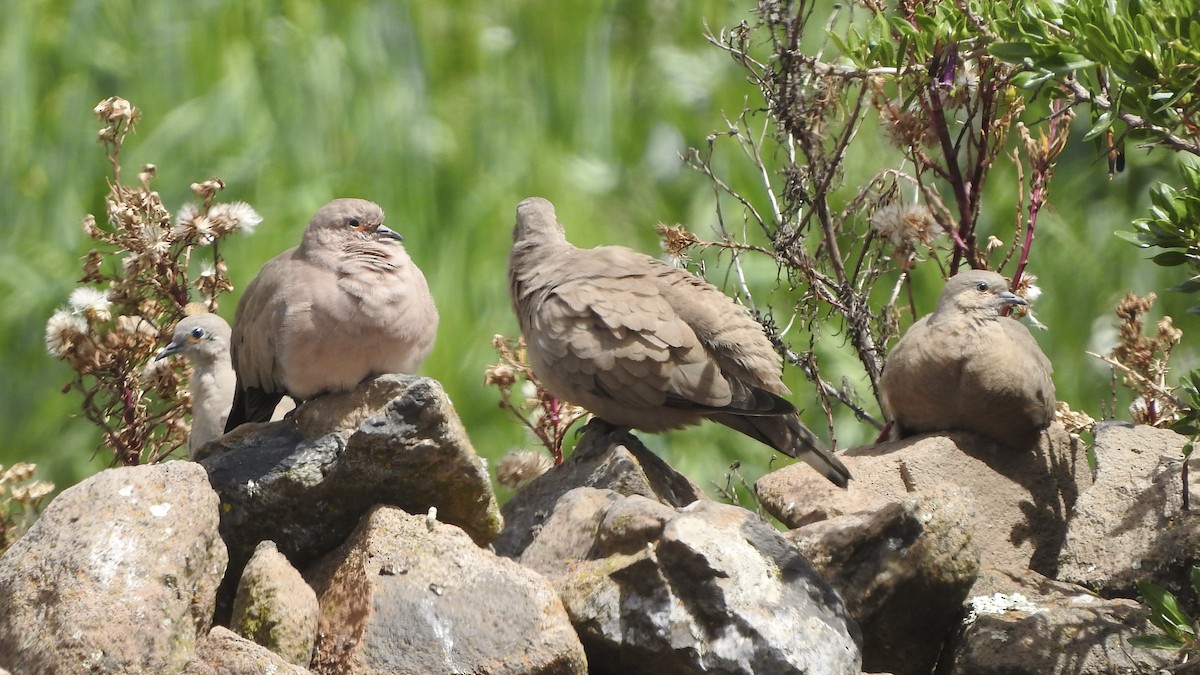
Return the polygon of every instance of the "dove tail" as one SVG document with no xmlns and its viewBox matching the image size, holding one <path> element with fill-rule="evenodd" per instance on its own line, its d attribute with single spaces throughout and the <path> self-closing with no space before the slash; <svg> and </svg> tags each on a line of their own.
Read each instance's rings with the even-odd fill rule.
<svg viewBox="0 0 1200 675">
<path fill-rule="evenodd" d="M 243 388 L 239 385 L 235 390 L 234 398 L 225 428 L 226 434 L 242 424 L 250 422 L 265 422 L 270 421 L 276 407 L 283 397 L 283 392 L 267 392 L 258 388 Z"/>
<path fill-rule="evenodd" d="M 787 455 L 804 461 L 837 486 L 845 489 L 852 476 L 843 463 L 825 447 L 821 440 L 803 424 L 795 414 L 778 416 L 742 416 L 727 414 L 716 414 L 708 418 L 744 434 Z"/>
</svg>

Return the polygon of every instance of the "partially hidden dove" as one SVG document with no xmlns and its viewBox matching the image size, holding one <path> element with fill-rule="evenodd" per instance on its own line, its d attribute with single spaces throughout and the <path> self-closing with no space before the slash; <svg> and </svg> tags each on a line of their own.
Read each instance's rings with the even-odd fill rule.
<svg viewBox="0 0 1200 675">
<path fill-rule="evenodd" d="M 736 430 L 787 455 L 805 461 L 836 485 L 845 487 L 851 476 L 846 467 L 802 424 L 793 405 L 780 396 L 789 392 L 781 379 L 782 363 L 761 326 L 749 312 L 714 286 L 687 272 L 619 245 L 582 250 L 570 244 L 549 200 L 529 197 L 518 204 L 513 246 L 509 258 L 510 295 L 526 342 L 528 362 L 546 390 L 558 398 L 575 403 L 612 425 L 656 432 L 696 424 L 706 418 Z"/>
<path fill-rule="evenodd" d="M 175 355 L 187 358 L 192 365 L 189 387 L 192 419 L 188 445 L 189 455 L 194 458 L 198 449 L 223 434 L 235 394 L 236 378 L 230 355 L 231 328 L 223 318 L 213 313 L 200 312 L 185 317 L 176 324 L 171 341 L 155 355 L 155 361 Z M 284 399 L 276 408 L 271 419 L 279 419 L 294 407 L 291 399 Z"/>
<path fill-rule="evenodd" d="M 230 358 L 231 328 L 225 320 L 216 314 L 204 312 L 184 317 L 175 325 L 171 341 L 154 356 L 156 361 L 177 354 L 187 358 L 193 367 L 189 385 L 192 419 L 188 443 L 189 454 L 194 457 L 197 449 L 223 434 L 234 395 L 236 379 Z"/>
<path fill-rule="evenodd" d="M 368 377 L 389 373 L 414 373 L 432 349 L 439 318 L 425 277 L 403 248 L 401 236 L 384 225 L 384 212 L 377 204 L 361 199 L 335 199 L 318 210 L 306 228 L 301 243 L 268 261 L 245 291 L 237 307 L 232 337 L 232 357 L 238 383 L 226 431 L 246 422 L 266 421 L 280 398 L 286 394 L 300 402 L 328 392 L 349 390 Z"/>
<path fill-rule="evenodd" d="M 914 323 L 890 351 L 879 383 L 884 411 L 895 427 L 895 438 L 938 431 L 962 430 L 980 434 L 1012 448 L 1029 448 L 1053 419 L 1056 405 L 1051 363 L 1023 323 L 1000 313 L 1006 306 L 1027 304 L 1025 300 L 1010 292 L 1005 278 L 994 272 L 978 270 L 960 272 L 948 281 L 933 312 Z"/>
</svg>

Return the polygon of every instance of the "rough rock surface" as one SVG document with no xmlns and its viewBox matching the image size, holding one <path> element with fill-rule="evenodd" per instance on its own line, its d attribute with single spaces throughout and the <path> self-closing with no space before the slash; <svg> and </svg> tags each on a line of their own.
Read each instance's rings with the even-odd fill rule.
<svg viewBox="0 0 1200 675">
<path fill-rule="evenodd" d="M 300 574 L 277 549 L 273 542 L 267 541 L 259 545 L 242 573 L 233 607 L 231 626 L 235 633 L 263 646 L 295 665 L 307 666 L 310 662 L 318 628 L 320 609 L 316 595 Z"/>
<path fill-rule="evenodd" d="M 1067 527 L 1067 519 L 1081 491 L 1092 483 L 1083 448 L 1077 447 L 1057 423 L 1042 436 L 1034 452 L 1016 453 L 969 434 L 932 435 L 850 449 L 841 456 L 855 477 L 848 490 L 838 490 L 796 464 L 761 477 L 755 487 L 763 507 L 789 527 L 797 527 L 831 517 L 873 509 L 916 493 L 958 487 L 972 495 L 978 506 L 971 527 L 983 563 L 1013 569 L 1032 569 L 1053 577 Z"/>
<path fill-rule="evenodd" d="M 238 572 L 260 541 L 272 540 L 295 565 L 302 567 L 341 543 L 369 509 L 376 504 L 393 504 L 415 514 L 436 506 L 439 519 L 459 526 L 482 546 L 493 540 L 502 527 L 499 511 L 484 463 L 475 453 L 449 399 L 436 381 L 415 376 L 385 375 L 365 382 L 353 391 L 322 396 L 303 405 L 289 419 L 267 424 L 247 424 L 205 447 L 215 452 L 201 461 L 222 501 L 221 532 L 230 548 L 231 570 Z"/>
<path fill-rule="evenodd" d="M 939 672 L 958 675 L 1128 675 L 1155 673 L 1173 663 L 1170 651 L 1138 649 L 1127 643 L 1132 636 L 1154 634 L 1157 630 L 1146 621 L 1147 610 L 1135 601 L 1125 599 L 1109 600 L 1101 599 L 1080 587 L 1049 580 L 1032 571 L 1018 574 L 989 571 L 976 587 L 984 593 L 971 599 L 969 614 L 952 654 Z"/>
<path fill-rule="evenodd" d="M 898 674 L 929 674 L 937 664 L 944 641 L 960 620 L 963 604 L 979 573 L 979 556 L 971 535 L 970 523 L 974 513 L 974 500 L 962 490 L 953 489 L 887 504 L 877 510 L 833 518 L 790 531 L 785 535 L 837 590 L 864 634 L 863 665 L 866 670 L 886 670 Z"/>
<path fill-rule="evenodd" d="M 702 490 L 686 477 L 674 470 L 627 431 L 616 429 L 594 421 L 588 425 L 574 451 L 562 464 L 551 469 L 522 488 L 502 509 L 506 527 L 493 544 L 500 556 L 517 557 L 530 544 L 540 525 L 548 516 L 561 496 L 576 487 L 590 487 L 610 489 L 624 495 L 640 495 L 674 506 L 684 506 L 704 497 Z"/>
<path fill-rule="evenodd" d="M 372 510 L 346 542 L 305 573 L 319 594 L 322 611 L 320 634 L 312 666 L 315 672 L 358 673 L 410 672 L 414 673 L 567 674 L 588 672 L 583 649 L 552 586 L 534 572 L 477 547 L 459 528 L 382 505 Z"/>
<path fill-rule="evenodd" d="M 1152 428 L 1106 424 L 1097 430 L 1095 448 L 1097 467 L 1095 483 L 1082 494 L 1070 523 L 1059 561 L 1058 580 L 1076 583 L 1108 596 L 1137 597 L 1135 582 L 1147 579 L 1177 592 L 1189 588 L 1188 569 L 1200 562 L 1200 511 L 1182 512 L 1181 482 L 1182 448 L 1187 439 L 1173 432 Z M 1194 501 L 1200 501 L 1200 454 L 1190 460 L 1190 491 Z"/>
<path fill-rule="evenodd" d="M 587 650 L 593 673 L 804 673 L 832 675 L 860 673 L 859 632 L 836 594 L 781 535 L 755 515 L 741 508 L 703 500 L 682 508 L 672 508 L 639 495 L 625 496 L 612 491 L 583 487 L 565 493 L 519 560 L 553 579 Z"/>
<path fill-rule="evenodd" d="M 206 638 L 201 641 L 191 659 L 183 670 L 181 675 L 261 675 L 265 674 L 284 675 L 301 675 L 311 672 L 305 668 L 289 663 L 283 658 L 264 647 L 248 640 L 223 627 L 217 626 L 212 629 Z"/>
<path fill-rule="evenodd" d="M 47 508 L 35 525 L 0 558 L 0 665 L 16 673 L 56 672 L 67 663 L 81 672 L 159 673 L 182 670 L 198 640 L 207 634 L 213 612 L 216 592 L 227 562 L 226 549 L 218 535 L 218 501 L 202 468 L 188 461 L 105 470 L 62 492 Z"/>
</svg>

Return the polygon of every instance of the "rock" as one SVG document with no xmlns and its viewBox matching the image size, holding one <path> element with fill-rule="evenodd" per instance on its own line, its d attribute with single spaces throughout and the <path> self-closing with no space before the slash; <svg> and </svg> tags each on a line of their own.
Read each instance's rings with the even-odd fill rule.
<svg viewBox="0 0 1200 675">
<path fill-rule="evenodd" d="M 301 406 L 290 418 L 274 423 L 244 425 L 205 447 L 216 452 L 201 461 L 222 501 L 221 532 L 230 548 L 231 570 L 238 573 L 260 541 L 271 540 L 300 569 L 340 544 L 369 509 L 376 504 L 391 504 L 420 515 L 436 506 L 439 518 L 462 528 L 480 545 L 486 545 L 499 533 L 502 522 L 484 463 L 475 453 L 449 399 L 436 381 L 414 376 L 386 375 L 366 381 L 350 392 L 324 395 Z"/>
<path fill-rule="evenodd" d="M 1083 450 L 1075 446 L 1060 424 L 1054 424 L 1041 438 L 1035 452 L 1014 453 L 970 434 L 929 435 L 852 449 L 840 455 L 855 477 L 847 490 L 839 490 L 795 464 L 763 476 L 755 485 L 761 505 L 791 529 L 829 518 L 865 510 L 875 510 L 889 502 L 940 489 L 961 488 L 973 496 L 978 507 L 972 521 L 972 535 L 983 563 L 1013 570 L 1033 569 L 1053 577 L 1066 531 L 1066 522 L 1080 491 L 1092 482 Z"/>
<path fill-rule="evenodd" d="M 202 468 L 188 461 L 105 470 L 66 490 L 54 499 L 31 529 L 0 558 L 0 665 L 19 673 L 56 672 L 66 664 L 88 673 L 157 673 L 181 670 L 199 641 L 209 630 L 218 585 L 227 564 L 226 548 L 218 535 L 218 500 Z"/>
<path fill-rule="evenodd" d="M 267 648 L 291 664 L 307 666 L 310 662 L 317 633 L 320 611 L 316 595 L 300 574 L 277 549 L 273 542 L 267 541 L 259 545 L 242 573 L 233 607 L 232 629 L 239 635 Z"/>
<path fill-rule="evenodd" d="M 859 631 L 834 591 L 778 532 L 744 509 L 702 500 L 683 508 L 668 507 L 649 498 L 584 487 L 564 494 L 520 559 L 554 581 L 588 653 L 592 673 L 810 673 L 859 675 Z"/>
<path fill-rule="evenodd" d="M 458 528 L 383 505 L 372 510 L 346 542 L 305 573 L 320 597 L 322 621 L 312 668 L 317 672 L 358 673 L 410 672 L 414 673 L 567 674 L 588 672 L 584 651 L 553 588 L 534 572 L 479 548 Z"/>
<path fill-rule="evenodd" d="M 887 504 L 877 510 L 833 518 L 799 528 L 784 534 L 838 592 L 863 632 L 863 667 L 901 674 L 929 674 L 936 666 L 945 640 L 961 618 L 962 606 L 979 573 L 979 555 L 970 533 L 975 504 L 968 494 L 956 488 Z"/>
<path fill-rule="evenodd" d="M 1095 436 L 1096 482 L 1081 495 L 1068 527 L 1065 544 L 1059 558 L 1058 579 L 1082 585 L 1109 597 L 1137 597 L 1136 581 L 1149 580 L 1174 591 L 1189 589 L 1188 570 L 1200 562 L 1200 513 L 1182 511 L 1181 486 L 1182 448 L 1187 439 L 1173 432 L 1144 426 L 1134 427 L 1107 424 L 1098 428 Z M 1191 494 L 1200 498 L 1200 455 L 1190 460 Z"/>
<path fill-rule="evenodd" d="M 606 488 L 624 495 L 640 495 L 674 506 L 684 506 L 704 497 L 702 490 L 686 477 L 674 470 L 627 431 L 592 421 L 585 429 L 574 451 L 563 463 L 530 482 L 503 506 L 505 528 L 493 545 L 498 554 L 517 558 L 533 540 L 537 530 L 563 494 L 577 487 Z"/>
<path fill-rule="evenodd" d="M 307 669 L 292 664 L 268 649 L 244 638 L 223 627 L 218 626 L 213 628 L 206 638 L 200 642 L 194 654 L 183 670 L 181 675 L 260 675 L 266 673 L 299 675 L 309 673 Z"/>
<path fill-rule="evenodd" d="M 990 572 L 977 586 L 985 593 L 972 599 L 966 624 L 948 660 L 939 671 L 954 675 L 1098 675 L 1155 673 L 1171 664 L 1173 654 L 1168 651 L 1135 648 L 1127 642 L 1130 637 L 1157 633 L 1156 629 L 1147 622 L 1147 610 L 1132 600 L 1104 600 L 1077 586 L 1051 581 L 1034 572 L 1011 574 Z"/>
</svg>

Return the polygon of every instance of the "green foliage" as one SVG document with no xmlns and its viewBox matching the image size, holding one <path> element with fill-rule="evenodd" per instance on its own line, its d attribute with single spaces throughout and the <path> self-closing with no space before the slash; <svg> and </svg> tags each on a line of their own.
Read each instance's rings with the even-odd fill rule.
<svg viewBox="0 0 1200 675">
<path fill-rule="evenodd" d="M 1197 98 L 1195 88 L 1200 82 L 1200 12 L 1191 0 L 1169 0 L 1162 2 L 1087 0 L 1064 2 L 1040 0 L 1021 3 L 1008 11 L 999 6 L 994 25 L 1001 40 L 988 45 L 990 54 L 1028 69 L 1020 83 L 1027 88 L 1072 78 L 1061 90 L 1050 89 L 1052 95 L 1067 93 L 1092 99 L 1091 127 L 1084 139 L 1098 139 L 1116 125 L 1122 136 L 1127 133 L 1155 144 L 1177 133 L 1193 134 Z"/>
<path fill-rule="evenodd" d="M 1118 236 L 1143 248 L 1160 248 L 1166 250 L 1153 256 L 1152 260 L 1157 264 L 1166 267 L 1187 266 L 1190 279 L 1171 287 L 1171 290 L 1187 293 L 1195 293 L 1200 290 L 1200 165 L 1195 161 L 1181 163 L 1181 186 L 1177 187 L 1165 182 L 1157 184 L 1150 189 L 1151 204 L 1149 217 L 1139 218 L 1133 222 L 1133 233 L 1118 232 Z M 1200 313 L 1200 305 L 1189 308 L 1190 313 Z"/>
<path fill-rule="evenodd" d="M 1165 589 L 1151 582 L 1141 581 L 1136 584 L 1145 605 L 1150 609 L 1149 621 L 1161 630 L 1162 634 L 1138 636 L 1129 639 L 1130 644 L 1136 647 L 1179 651 L 1180 656 L 1200 653 L 1200 645 L 1197 641 L 1197 623 L 1181 607 L 1176 597 Z M 1191 584 L 1196 597 L 1200 597 L 1200 567 L 1192 567 L 1190 571 Z"/>
</svg>

